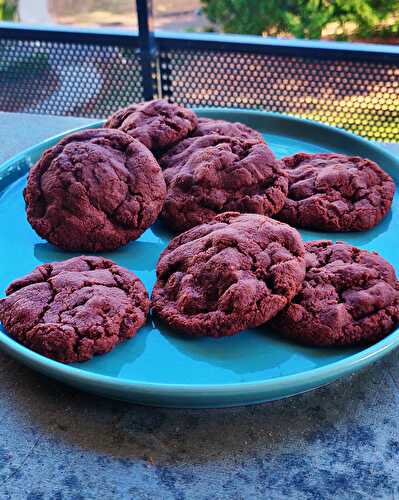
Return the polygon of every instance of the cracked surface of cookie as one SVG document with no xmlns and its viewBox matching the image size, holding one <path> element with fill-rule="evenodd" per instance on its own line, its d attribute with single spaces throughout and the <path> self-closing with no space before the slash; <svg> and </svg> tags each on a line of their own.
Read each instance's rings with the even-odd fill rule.
<svg viewBox="0 0 399 500">
<path fill-rule="evenodd" d="M 228 211 L 238 211 L 244 213 L 256 213 L 269 216 L 279 211 L 285 202 L 288 185 L 288 181 L 280 163 L 266 144 L 247 140 L 245 141 L 215 134 L 211 134 L 202 137 L 190 138 L 179 143 L 160 159 L 167 187 L 167 194 L 161 215 L 167 225 L 173 230 L 179 232 L 184 231 L 196 225 L 211 221 L 216 214 Z"/>
<path fill-rule="evenodd" d="M 364 158 L 339 154 L 315 154 L 300 153 L 282 159 L 289 181 L 288 196 L 284 206 L 276 217 L 281 220 L 297 227 L 310 228 L 329 231 L 359 231 L 366 230 L 376 225 L 387 213 L 391 205 L 395 189 L 395 184 L 391 177 L 379 167 L 376 163 Z"/>
<path fill-rule="evenodd" d="M 109 117 L 105 125 L 106 128 L 118 129 L 128 134 L 138 140 L 155 154 L 172 146 L 188 136 L 193 131 L 197 124 L 197 116 L 191 110 L 165 100 L 160 99 L 131 105 L 125 108 L 119 110 Z"/>
<path fill-rule="evenodd" d="M 233 137 L 245 140 L 252 140 L 263 143 L 265 142 L 261 134 L 248 126 L 239 122 L 230 122 L 223 120 L 216 120 L 208 118 L 199 118 L 197 127 L 191 135 L 194 137 L 198 137 L 212 134 L 225 135 L 223 136 Z"/>
<path fill-rule="evenodd" d="M 156 219 L 163 205 L 166 189 L 161 169 L 150 151 L 139 142 L 122 132 L 108 129 L 91 129 L 71 134 L 47 151 L 30 171 L 24 194 L 28 220 L 39 235 L 55 245 L 68 250 L 88 251 L 93 252 L 115 249 L 139 237 Z"/>
<path fill-rule="evenodd" d="M 272 326 L 288 336 L 306 344 L 322 346 L 335 345 L 368 344 L 378 341 L 390 333 L 399 321 L 399 285 L 393 267 L 384 259 L 376 253 L 366 251 L 342 242 L 316 241 L 305 244 L 306 257 L 306 276 L 301 290 L 293 300 L 291 304 L 272 320 Z"/>
<path fill-rule="evenodd" d="M 234 334 L 244 329 L 257 326 L 267 321 L 285 306 L 301 287 L 305 271 L 304 246 L 298 232 L 287 225 L 261 215 L 233 213 L 220 214 L 211 222 L 196 227 L 174 238 L 160 256 L 157 266 L 157 281 L 152 293 L 152 311 L 170 327 L 188 335 L 220 337 Z"/>
<path fill-rule="evenodd" d="M 145 322 L 149 307 L 149 298 L 142 282 L 132 273 L 109 260 L 99 257 L 80 256 L 60 262 L 43 264 L 24 277 L 16 280 L 10 284 L 6 291 L 6 298 L 0 300 L 0 319 L 10 335 L 29 348 L 47 357 L 66 363 L 88 360 L 96 354 L 103 354 L 109 351 L 118 343 L 133 336 Z"/>
</svg>

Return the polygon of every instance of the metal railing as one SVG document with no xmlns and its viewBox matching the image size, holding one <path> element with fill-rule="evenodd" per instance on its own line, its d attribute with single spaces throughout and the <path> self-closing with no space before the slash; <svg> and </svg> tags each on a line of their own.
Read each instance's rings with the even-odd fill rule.
<svg viewBox="0 0 399 500">
<path fill-rule="evenodd" d="M 152 32 L 151 5 L 148 0 L 137 0 L 139 32 L 105 29 L 82 29 L 61 27 L 47 28 L 7 23 L 0 23 L 0 110 L 103 117 L 115 109 L 131 102 L 161 96 L 186 105 L 197 106 L 202 105 L 261 109 L 292 114 L 340 126 L 372 139 L 399 141 L 399 46 L 274 39 L 250 36 Z"/>
</svg>

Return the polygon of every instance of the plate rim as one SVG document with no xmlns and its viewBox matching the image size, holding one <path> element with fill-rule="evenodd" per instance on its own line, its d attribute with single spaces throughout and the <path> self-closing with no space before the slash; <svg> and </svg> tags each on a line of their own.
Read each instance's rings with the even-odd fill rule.
<svg viewBox="0 0 399 500">
<path fill-rule="evenodd" d="M 349 356 L 321 367 L 314 368 L 297 373 L 256 381 L 219 383 L 215 384 L 204 383 L 200 384 L 149 382 L 106 375 L 84 370 L 76 366 L 67 365 L 41 355 L 20 344 L 10 336 L 0 331 L 0 347 L 23 363 L 44 373 L 48 373 L 71 384 L 101 384 L 101 388 L 131 390 L 132 394 L 165 397 L 180 397 L 198 399 L 205 399 L 216 396 L 231 397 L 244 394 L 269 393 L 278 390 L 282 391 L 291 387 L 316 387 L 315 382 L 321 384 L 326 380 L 334 380 L 371 363 L 379 359 L 399 346 L 399 327 L 389 335 L 375 344 Z M 379 145 L 348 131 L 309 119 L 277 113 L 237 108 L 216 108 L 202 107 L 192 109 L 200 115 L 217 116 L 224 115 L 231 118 L 232 113 L 238 116 L 249 115 L 273 119 L 319 129 L 354 142 L 384 157 L 388 161 L 393 162 L 393 167 L 399 168 L 399 159 Z M 16 162 L 24 159 L 39 148 L 46 149 L 66 135 L 82 130 L 101 127 L 105 120 L 96 120 L 91 124 L 80 126 L 52 136 L 18 153 L 0 165 L 0 173 Z"/>
<path fill-rule="evenodd" d="M 5 348 L 6 352 L 14 354 L 19 360 L 28 361 L 30 367 L 38 365 L 45 373 L 50 372 L 61 376 L 70 382 L 78 382 L 101 383 L 110 388 L 118 388 L 122 385 L 140 392 L 154 395 L 171 396 L 193 396 L 200 392 L 206 392 L 207 394 L 229 396 L 242 394 L 242 390 L 253 392 L 265 391 L 270 392 L 282 387 L 301 386 L 306 387 L 318 379 L 322 385 L 324 380 L 335 379 L 379 359 L 399 346 L 399 328 L 377 343 L 350 356 L 321 367 L 303 371 L 297 374 L 286 375 L 260 381 L 238 382 L 219 384 L 185 384 L 146 382 L 100 374 L 85 370 L 50 359 L 20 344 L 7 335 L 0 331 L 0 347 Z"/>
</svg>

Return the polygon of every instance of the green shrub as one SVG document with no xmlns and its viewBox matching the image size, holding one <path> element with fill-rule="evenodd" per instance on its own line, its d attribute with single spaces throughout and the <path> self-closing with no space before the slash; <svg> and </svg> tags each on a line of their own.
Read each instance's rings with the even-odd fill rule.
<svg viewBox="0 0 399 500">
<path fill-rule="evenodd" d="M 300 38 L 319 38 L 324 34 L 331 38 L 340 39 L 351 39 L 359 37 L 376 36 L 386 36 L 390 37 L 398 35 L 399 25 L 399 0 L 201 0 L 206 14 L 211 22 L 221 27 L 225 32 L 247 34 L 285 35 L 290 34 Z"/>
<path fill-rule="evenodd" d="M 0 0 L 0 21 L 13 21 L 17 19 L 17 0 Z"/>
</svg>

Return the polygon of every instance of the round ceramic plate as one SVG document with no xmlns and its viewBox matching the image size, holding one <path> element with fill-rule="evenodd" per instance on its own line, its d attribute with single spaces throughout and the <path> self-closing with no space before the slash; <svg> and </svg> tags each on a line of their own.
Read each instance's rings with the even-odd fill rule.
<svg viewBox="0 0 399 500">
<path fill-rule="evenodd" d="M 48 359 L 24 347 L 8 336 L 4 329 L 0 329 L 0 348 L 27 365 L 47 375 L 79 388 L 111 397 L 150 405 L 180 407 L 219 407 L 255 403 L 286 397 L 318 387 L 373 362 L 399 345 L 399 329 L 370 348 L 319 348 L 305 347 L 285 339 L 265 326 L 242 332 L 233 337 L 218 339 L 205 338 L 193 339 L 184 338 L 149 319 L 136 337 L 116 347 L 112 352 L 83 363 L 68 366 Z M 18 155 L 0 167 L 0 289 L 2 294 L 9 282 L 45 262 L 67 259 L 73 255 L 62 251 L 39 238 L 26 221 L 22 192 L 26 181 L 27 171 L 46 149 L 59 140 L 61 136 L 56 136 Z M 377 162 L 399 182 L 399 161 L 379 147 L 348 133 L 320 124 L 284 116 L 257 112 L 225 110 L 200 110 L 199 115 L 243 122 L 262 132 L 278 158 L 298 151 L 313 152 L 339 152 L 367 157 Z M 169 241 L 171 236 L 158 221 L 138 240 L 116 251 L 102 254 L 138 274 L 150 293 L 155 281 L 155 268 L 159 254 Z M 399 254 L 397 250 L 397 236 L 399 232 L 398 194 L 396 192 L 392 210 L 378 226 L 366 232 L 341 234 L 301 231 L 304 240 L 323 239 L 340 239 L 369 250 L 376 250 L 399 270 Z"/>
</svg>

